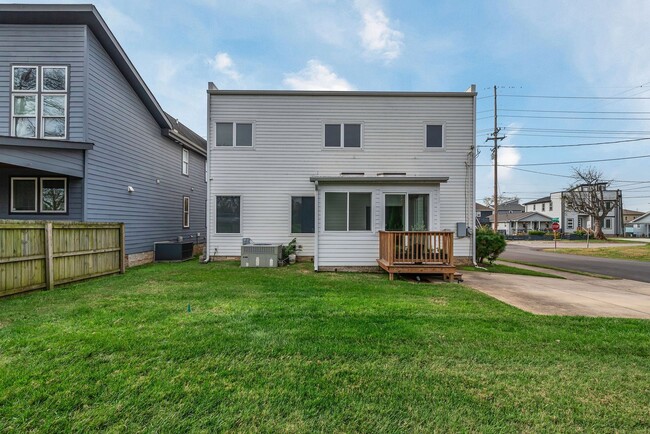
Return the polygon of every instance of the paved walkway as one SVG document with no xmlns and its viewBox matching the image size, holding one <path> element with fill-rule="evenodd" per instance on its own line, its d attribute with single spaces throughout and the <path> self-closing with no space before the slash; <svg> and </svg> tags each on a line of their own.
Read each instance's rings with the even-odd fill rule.
<svg viewBox="0 0 650 434">
<path fill-rule="evenodd" d="M 565 277 L 566 280 L 541 277 L 479 272 L 463 272 L 464 284 L 511 305 L 534 314 L 546 315 L 635 318 L 650 319 L 650 284 L 628 280 L 607 280 L 568 273 L 521 266 L 527 268 Z"/>
</svg>

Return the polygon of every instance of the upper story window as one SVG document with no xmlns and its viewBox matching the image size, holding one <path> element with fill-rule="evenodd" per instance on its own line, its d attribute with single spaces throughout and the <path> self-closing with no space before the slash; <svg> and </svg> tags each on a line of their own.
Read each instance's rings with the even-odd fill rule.
<svg viewBox="0 0 650 434">
<path fill-rule="evenodd" d="M 444 126 L 441 124 L 427 124 L 425 130 L 425 144 L 427 149 L 444 148 Z"/>
<path fill-rule="evenodd" d="M 185 175 L 189 175 L 189 151 L 183 147 L 182 152 L 182 174 Z"/>
<path fill-rule="evenodd" d="M 361 124 L 325 124 L 324 135 L 324 146 L 327 148 L 361 148 Z"/>
<path fill-rule="evenodd" d="M 549 205 L 549 211 L 552 211 L 553 209 L 553 202 L 550 202 Z"/>
<path fill-rule="evenodd" d="M 253 147 L 253 123 L 232 123 L 218 122 L 216 125 L 216 146 L 221 147 L 221 146 L 232 147 Z"/>
<path fill-rule="evenodd" d="M 12 135 L 18 137 L 56 139 L 66 139 L 67 115 L 68 68 L 64 66 L 12 66 L 11 127 Z"/>
<path fill-rule="evenodd" d="M 545 211 L 545 203 L 542 203 L 542 211 Z"/>
</svg>

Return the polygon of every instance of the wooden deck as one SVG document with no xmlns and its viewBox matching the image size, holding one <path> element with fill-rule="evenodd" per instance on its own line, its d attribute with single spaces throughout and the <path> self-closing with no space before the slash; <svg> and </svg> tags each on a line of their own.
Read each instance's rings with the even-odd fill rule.
<svg viewBox="0 0 650 434">
<path fill-rule="evenodd" d="M 390 280 L 394 280 L 394 274 L 442 274 L 445 281 L 452 281 L 456 270 L 453 258 L 453 232 L 411 231 L 380 231 L 380 256 L 377 260 L 378 265 L 389 273 Z"/>
</svg>

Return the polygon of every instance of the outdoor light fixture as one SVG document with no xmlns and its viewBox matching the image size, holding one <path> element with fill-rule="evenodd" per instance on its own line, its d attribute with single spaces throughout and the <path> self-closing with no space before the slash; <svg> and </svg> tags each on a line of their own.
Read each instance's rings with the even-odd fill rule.
<svg viewBox="0 0 650 434">
<path fill-rule="evenodd" d="M 135 191 L 135 190 L 132 186 L 128 186 L 127 189 L 128 192 L 131 193 Z"/>
</svg>

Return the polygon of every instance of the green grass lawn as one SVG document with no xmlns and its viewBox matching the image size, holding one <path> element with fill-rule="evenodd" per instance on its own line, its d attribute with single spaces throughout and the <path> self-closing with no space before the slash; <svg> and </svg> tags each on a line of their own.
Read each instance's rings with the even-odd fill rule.
<svg viewBox="0 0 650 434">
<path fill-rule="evenodd" d="M 560 276 L 534 270 L 526 269 L 519 267 L 511 266 L 503 264 L 481 264 L 478 268 L 473 266 L 462 266 L 458 269 L 465 271 L 470 271 L 485 272 L 506 274 L 523 275 L 552 278 L 561 279 L 565 279 Z"/>
<path fill-rule="evenodd" d="M 628 246 L 596 248 L 564 248 L 555 250 L 553 249 L 545 249 L 545 251 L 552 251 L 556 253 L 573 254 L 587 256 L 591 256 L 618 259 L 624 259 L 642 261 L 650 261 L 650 243 L 638 246 Z"/>
<path fill-rule="evenodd" d="M 542 431 L 643 432 L 650 431 L 650 321 L 594 318 L 532 316 L 458 284 L 420 284 L 404 281 L 389 282 L 386 275 L 313 273 L 308 265 L 271 269 L 241 269 L 232 263 L 199 264 L 195 262 L 143 266 L 115 276 L 0 300 L 0 432 L 112 431 L 365 432 L 538 432 Z"/>
</svg>

